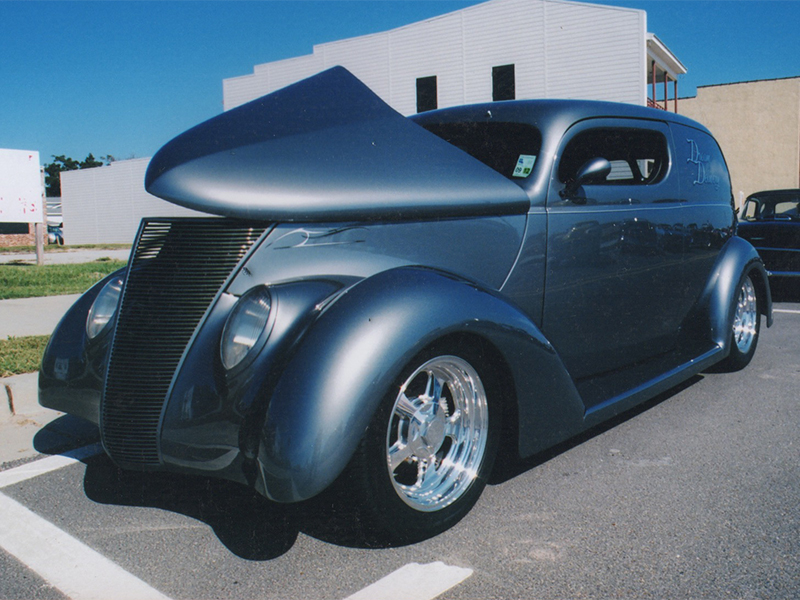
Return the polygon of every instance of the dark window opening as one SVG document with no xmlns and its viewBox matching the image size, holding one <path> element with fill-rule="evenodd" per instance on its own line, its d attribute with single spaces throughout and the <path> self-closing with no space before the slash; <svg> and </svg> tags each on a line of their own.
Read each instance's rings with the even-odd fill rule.
<svg viewBox="0 0 800 600">
<path fill-rule="evenodd" d="M 800 192 L 788 192 L 767 193 L 762 196 L 751 195 L 747 200 L 743 209 L 742 220 L 748 221 L 765 220 L 775 220 L 796 221 L 800 220 Z"/>
<path fill-rule="evenodd" d="M 422 125 L 429 131 L 462 150 L 493 169 L 522 186 L 526 180 L 532 173 L 541 148 L 542 138 L 539 130 L 528 124 L 508 122 L 456 122 L 452 123 L 433 123 Z"/>
<path fill-rule="evenodd" d="M 416 83 L 417 105 L 417 113 L 438 109 L 437 76 L 430 76 L 428 77 L 417 78 Z"/>
<path fill-rule="evenodd" d="M 513 100 L 516 98 L 515 91 L 515 64 L 496 66 L 492 68 L 493 91 L 492 96 L 493 101 Z"/>
<path fill-rule="evenodd" d="M 660 181 L 666 173 L 668 164 L 667 142 L 662 134 L 654 130 L 631 128 L 599 128 L 582 132 L 575 136 L 566 147 L 558 171 L 559 180 L 566 183 L 573 180 L 579 169 L 588 161 L 597 158 L 605 158 L 612 164 L 611 172 L 603 183 L 610 185 L 626 185 L 651 184 Z"/>
<path fill-rule="evenodd" d="M 11 235 L 28 234 L 30 233 L 29 224 L 27 223 L 0 223 L 0 234 L 7 234 Z"/>
</svg>

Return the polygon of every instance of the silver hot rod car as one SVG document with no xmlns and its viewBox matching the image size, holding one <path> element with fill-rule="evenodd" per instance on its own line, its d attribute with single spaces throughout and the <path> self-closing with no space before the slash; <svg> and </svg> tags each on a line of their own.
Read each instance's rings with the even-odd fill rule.
<svg viewBox="0 0 800 600">
<path fill-rule="evenodd" d="M 478 499 L 500 449 L 529 458 L 711 367 L 741 369 L 756 349 L 762 314 L 771 325 L 771 299 L 764 267 L 752 245 L 736 236 L 729 173 L 717 143 L 703 126 L 674 114 L 635 106 L 587 101 L 514 101 L 450 108 L 403 118 L 343 68 L 337 67 L 210 119 L 170 141 L 151 160 L 144 183 L 151 194 L 211 215 L 206 218 L 149 218 L 142 221 L 127 267 L 95 285 L 76 302 L 53 334 L 40 373 L 40 404 L 88 419 L 99 426 L 105 451 L 121 469 L 177 471 L 224 478 L 245 484 L 278 503 L 301 502 L 326 492 L 356 508 L 360 522 L 393 543 L 422 539 L 455 524 Z"/>
</svg>

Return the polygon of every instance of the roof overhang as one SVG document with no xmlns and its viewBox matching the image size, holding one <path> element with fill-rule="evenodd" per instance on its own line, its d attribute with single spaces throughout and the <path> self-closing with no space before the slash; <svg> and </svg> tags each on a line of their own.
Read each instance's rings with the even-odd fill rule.
<svg viewBox="0 0 800 600">
<path fill-rule="evenodd" d="M 647 52 L 649 60 L 653 60 L 660 69 L 665 72 L 673 79 L 677 79 L 678 75 L 682 75 L 687 73 L 687 69 L 668 47 L 655 35 L 651 33 L 647 33 Z"/>
</svg>

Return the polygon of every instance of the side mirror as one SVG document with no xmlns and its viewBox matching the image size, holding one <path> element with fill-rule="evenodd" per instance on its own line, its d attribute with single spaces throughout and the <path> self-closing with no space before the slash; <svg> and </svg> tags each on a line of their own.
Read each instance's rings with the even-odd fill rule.
<svg viewBox="0 0 800 600">
<path fill-rule="evenodd" d="M 605 180 L 611 172 L 611 164 L 606 158 L 595 158 L 586 162 L 578 171 L 574 180 L 568 183 L 564 189 L 560 191 L 560 196 L 566 199 L 574 196 L 578 189 L 585 184 L 597 183 Z"/>
</svg>

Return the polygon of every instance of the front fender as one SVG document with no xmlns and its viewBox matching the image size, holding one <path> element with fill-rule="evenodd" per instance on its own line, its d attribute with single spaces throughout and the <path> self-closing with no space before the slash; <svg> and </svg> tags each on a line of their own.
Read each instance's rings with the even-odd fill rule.
<svg viewBox="0 0 800 600">
<path fill-rule="evenodd" d="M 97 296 L 109 280 L 118 277 L 125 277 L 128 268 L 124 268 L 109 275 L 94 285 L 76 300 L 56 327 L 44 352 L 38 380 L 39 403 L 45 407 L 75 415 L 99 425 L 100 399 L 113 326 L 113 321 L 93 340 L 89 340 L 86 331 L 86 321 L 88 313 Z"/>
<path fill-rule="evenodd" d="M 444 273 L 424 268 L 402 267 L 377 274 L 352 287 L 325 310 L 304 337 L 292 361 L 283 372 L 270 401 L 258 455 L 264 494 L 275 500 L 287 502 L 303 500 L 318 494 L 335 480 L 349 462 L 377 408 L 404 366 L 418 353 L 438 339 L 458 333 L 476 335 L 495 346 L 505 361 L 515 383 L 521 426 L 530 424 L 542 408 L 531 401 L 532 390 L 559 401 L 562 407 L 537 425 L 545 438 L 554 434 L 562 440 L 579 428 L 582 414 L 581 404 L 574 386 L 553 348 L 527 316 L 500 295 Z"/>
</svg>

